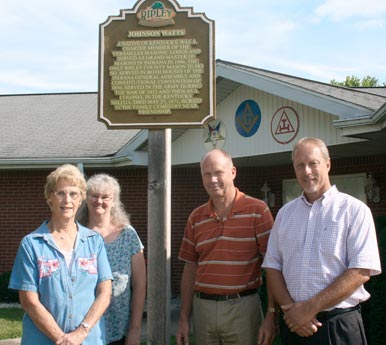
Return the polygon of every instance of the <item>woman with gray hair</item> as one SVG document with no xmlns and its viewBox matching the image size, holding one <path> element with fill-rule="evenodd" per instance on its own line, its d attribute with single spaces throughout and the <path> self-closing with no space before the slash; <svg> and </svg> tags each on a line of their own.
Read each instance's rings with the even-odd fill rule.
<svg viewBox="0 0 386 345">
<path fill-rule="evenodd" d="M 11 276 L 9 288 L 19 291 L 20 302 L 26 313 L 23 318 L 21 345 L 81 345 L 105 345 L 105 332 L 103 314 L 110 302 L 112 288 L 111 283 L 112 276 L 102 238 L 98 233 L 86 228 L 75 221 L 75 215 L 86 194 L 86 181 L 77 167 L 66 164 L 59 167 L 48 175 L 44 193 L 48 205 L 51 211 L 50 219 L 44 222 L 34 231 L 23 238 L 18 250 Z"/>
<path fill-rule="evenodd" d="M 81 209 L 78 216 L 79 221 L 86 226 L 98 232 L 103 236 L 114 279 L 113 284 L 113 295 L 111 303 L 105 314 L 106 322 L 107 343 L 111 345 L 140 345 L 141 327 L 146 291 L 146 271 L 142 244 L 135 229 L 130 225 L 129 218 L 120 199 L 121 188 L 117 180 L 113 177 L 106 174 L 98 174 L 91 176 L 87 183 L 86 204 Z"/>
</svg>

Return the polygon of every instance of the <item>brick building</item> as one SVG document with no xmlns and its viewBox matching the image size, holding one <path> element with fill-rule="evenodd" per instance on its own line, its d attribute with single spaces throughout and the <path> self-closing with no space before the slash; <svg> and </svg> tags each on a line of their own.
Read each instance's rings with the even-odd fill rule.
<svg viewBox="0 0 386 345">
<path fill-rule="evenodd" d="M 325 140 L 329 147 L 332 159 L 331 175 L 338 188 L 367 202 L 375 217 L 385 215 L 386 205 L 386 88 L 349 89 L 218 60 L 216 64 L 216 96 L 217 112 L 216 119 L 203 129 L 177 129 L 172 131 L 172 178 L 171 251 L 172 291 L 178 292 L 182 266 L 177 257 L 186 220 L 191 210 L 208 199 L 202 186 L 198 162 L 206 150 L 220 146 L 231 154 L 237 169 L 236 186 L 250 195 L 267 199 L 274 215 L 283 203 L 299 194 L 290 160 L 290 153 L 295 142 L 303 136 L 316 136 Z M 76 164 L 89 176 L 96 172 L 106 172 L 118 178 L 122 187 L 122 198 L 131 218 L 146 247 L 147 235 L 147 130 L 108 130 L 103 123 L 97 121 L 97 93 L 74 93 L 70 94 L 0 95 L 0 186 L 2 205 L 0 212 L 0 273 L 10 270 L 20 239 L 39 225 L 50 214 L 42 193 L 47 174 L 57 166 L 64 163 Z M 271 189 L 265 194 L 260 190 L 266 184 Z"/>
</svg>

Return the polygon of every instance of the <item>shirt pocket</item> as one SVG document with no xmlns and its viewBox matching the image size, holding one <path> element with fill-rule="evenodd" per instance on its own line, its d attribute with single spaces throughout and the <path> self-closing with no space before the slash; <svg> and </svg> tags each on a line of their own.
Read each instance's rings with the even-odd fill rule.
<svg viewBox="0 0 386 345">
<path fill-rule="evenodd" d="M 92 254 L 88 257 L 79 257 L 77 261 L 78 270 L 82 273 L 87 274 L 97 275 L 98 273 L 97 256 L 94 254 Z"/>
<path fill-rule="evenodd" d="M 129 274 L 125 274 L 117 272 L 113 272 L 113 293 L 114 297 L 117 297 L 125 293 L 127 289 L 130 285 L 130 279 Z"/>
<path fill-rule="evenodd" d="M 320 229 L 315 234 L 317 237 L 315 242 L 317 246 L 318 253 L 326 260 L 330 260 L 334 258 L 340 260 L 345 247 L 345 240 L 344 242 L 345 235 L 345 231 L 344 227 L 340 224 L 336 222 L 329 222 L 325 224 L 322 224 Z"/>
<path fill-rule="evenodd" d="M 38 259 L 38 264 L 39 278 L 42 279 L 48 278 L 59 274 L 61 269 L 61 267 L 59 259 L 49 259 L 42 257 Z"/>
</svg>

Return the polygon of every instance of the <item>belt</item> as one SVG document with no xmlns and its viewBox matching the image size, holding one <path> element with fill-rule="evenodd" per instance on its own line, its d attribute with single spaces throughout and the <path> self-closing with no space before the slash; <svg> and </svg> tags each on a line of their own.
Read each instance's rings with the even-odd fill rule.
<svg viewBox="0 0 386 345">
<path fill-rule="evenodd" d="M 333 317 L 337 315 L 343 314 L 349 312 L 357 310 L 360 310 L 360 305 L 358 304 L 357 306 L 345 308 L 336 308 L 328 311 L 324 311 L 320 312 L 316 315 L 316 319 L 321 320 L 325 320 Z"/>
<path fill-rule="evenodd" d="M 210 300 L 221 301 L 229 300 L 234 299 L 238 299 L 245 296 L 251 295 L 257 293 L 257 289 L 250 289 L 234 294 L 224 295 L 212 294 L 208 294 L 201 292 L 196 292 L 195 295 L 197 298 Z"/>
</svg>

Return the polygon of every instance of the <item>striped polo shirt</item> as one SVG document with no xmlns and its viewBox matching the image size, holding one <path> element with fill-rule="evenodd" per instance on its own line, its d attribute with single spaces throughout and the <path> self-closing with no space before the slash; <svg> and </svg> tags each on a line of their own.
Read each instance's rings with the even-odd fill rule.
<svg viewBox="0 0 386 345">
<path fill-rule="evenodd" d="M 261 266 L 267 246 L 270 231 L 273 225 L 273 218 L 269 209 L 265 202 L 247 195 L 236 189 L 236 197 L 231 211 L 228 217 L 221 219 L 215 214 L 211 199 L 205 204 L 195 209 L 190 215 L 186 225 L 184 235 L 179 254 L 179 259 L 186 262 L 197 263 L 195 282 L 194 290 L 211 294 L 232 294 L 261 286 Z"/>
</svg>

